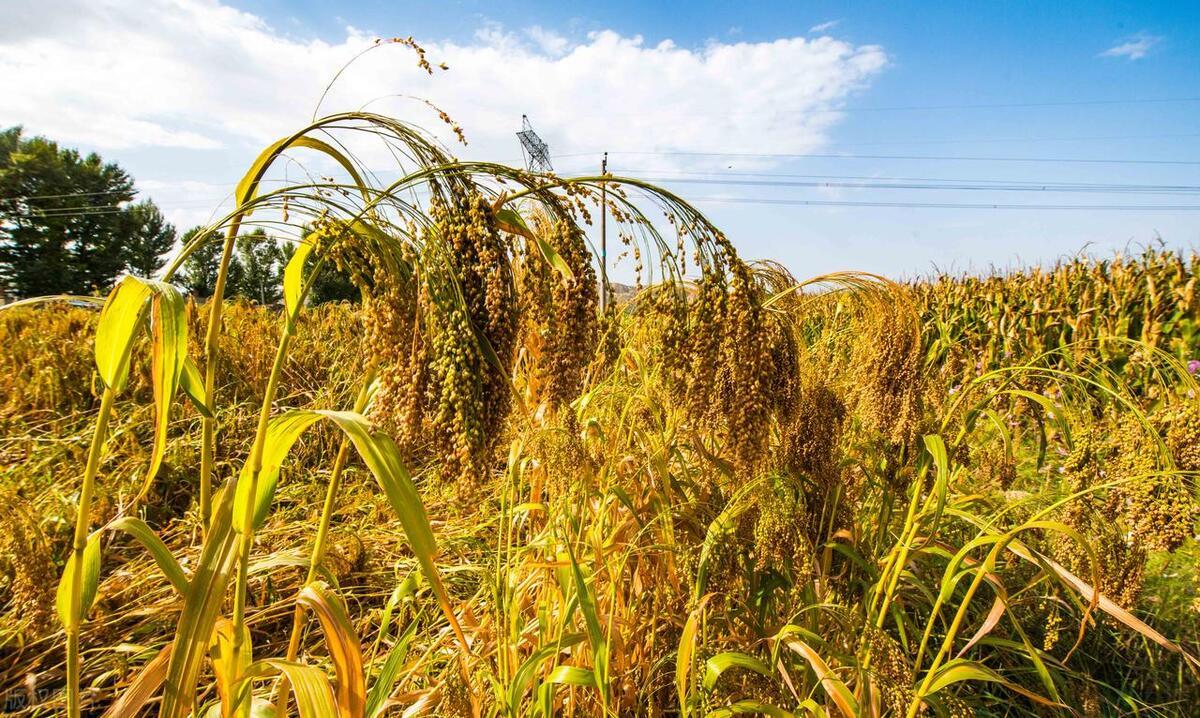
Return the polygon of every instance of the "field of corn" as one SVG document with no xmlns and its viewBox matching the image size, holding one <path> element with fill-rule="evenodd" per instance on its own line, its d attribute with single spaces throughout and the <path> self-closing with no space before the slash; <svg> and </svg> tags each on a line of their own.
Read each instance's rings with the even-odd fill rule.
<svg viewBox="0 0 1200 718">
<path fill-rule="evenodd" d="M 27 303 L 0 310 L 0 710 L 20 715 L 301 716 L 926 716 L 1191 715 L 1200 701 L 1196 470 L 1200 469 L 1196 260 L 1161 249 L 985 278 L 937 277 L 901 284 L 852 272 L 800 281 L 777 265 L 748 260 L 687 201 L 640 181 L 604 176 L 566 179 L 458 160 L 410 124 L 362 112 L 325 117 L 266 149 L 237 188 L 236 209 L 190 240 L 160 279 L 124 277 L 108 297 Z M 227 266 L 235 238 L 255 229 L 303 239 L 286 268 L 281 308 L 215 298 L 197 305 L 170 283 L 183 258 L 205 243 L 221 244 Z M 639 278 L 637 296 L 602 310 L 589 234 L 601 211 Z M 362 304 L 306 304 L 314 275 L 335 266 L 361 289 Z M 288 156 L 325 155 L 346 177 L 267 184 Z M 346 148 L 358 142 L 380 143 L 396 157 L 400 180 L 380 184 Z"/>
</svg>

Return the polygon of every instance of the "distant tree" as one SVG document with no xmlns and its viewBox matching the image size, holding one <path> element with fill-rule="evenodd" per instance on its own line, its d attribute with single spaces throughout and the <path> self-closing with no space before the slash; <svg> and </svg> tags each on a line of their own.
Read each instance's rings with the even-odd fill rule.
<svg viewBox="0 0 1200 718">
<path fill-rule="evenodd" d="M 309 295 L 311 304 L 319 304 L 327 302 L 345 301 L 358 302 L 361 298 L 360 290 L 352 283 L 348 275 L 338 270 L 332 262 L 323 265 L 319 273 L 314 279 Z M 316 260 L 316 256 L 310 256 L 306 267 L 310 270 Z M 306 227 L 303 231 L 302 236 L 307 237 L 311 230 Z"/>
<path fill-rule="evenodd" d="M 122 239 L 129 226 L 125 206 L 135 195 L 131 177 L 116 164 L 104 162 L 97 154 L 82 156 L 74 149 L 62 149 L 55 142 L 41 137 L 26 138 L 20 126 L 0 131 L 0 281 L 10 293 L 21 296 L 61 293 L 84 293 L 106 290 L 125 267 L 127 258 Z"/>
<path fill-rule="evenodd" d="M 284 262 L 284 252 L 275 240 L 267 236 L 261 228 L 252 233 L 238 238 L 236 255 L 241 268 L 240 281 L 233 285 L 235 290 L 231 294 L 243 296 L 261 304 L 275 304 L 281 299 L 282 277 Z"/>
<path fill-rule="evenodd" d="M 179 283 L 196 299 L 206 299 L 214 294 L 224 242 L 222 236 L 216 236 L 203 243 L 183 261 L 179 274 Z M 231 259 L 227 280 L 227 293 L 232 296 L 236 287 L 241 281 L 242 270 L 235 254 Z M 186 231 L 180 238 L 181 246 L 187 245 L 198 234 L 203 230 L 204 226 L 196 226 Z"/>
<path fill-rule="evenodd" d="M 271 304 L 281 301 L 283 271 L 296 249 L 293 243 L 280 243 L 270 238 L 260 229 L 237 239 L 230 263 L 227 279 L 226 297 L 241 296 L 258 303 Z M 224 240 L 220 236 L 204 243 L 185 259 L 181 266 L 178 281 L 196 299 L 206 299 L 214 294 Z M 331 301 L 359 301 L 359 290 L 335 267 L 326 265 L 314 280 L 308 301 L 315 304 Z M 180 238 L 180 245 L 187 245 L 204 227 L 197 226 L 186 231 Z M 309 257 L 308 268 L 312 268 L 316 257 Z"/>
<path fill-rule="evenodd" d="M 357 302 L 361 301 L 361 292 L 350 280 L 346 274 L 339 271 L 336 266 L 327 263 L 321 269 L 314 281 L 310 294 L 312 303 L 316 304 L 341 301 Z"/>
<path fill-rule="evenodd" d="M 126 256 L 126 269 L 133 274 L 144 277 L 151 277 L 162 268 L 166 260 L 165 255 L 174 247 L 176 236 L 175 228 L 168 222 L 155 204 L 149 200 L 145 200 L 129 207 L 127 212 L 128 226 L 124 241 L 124 248 Z"/>
</svg>

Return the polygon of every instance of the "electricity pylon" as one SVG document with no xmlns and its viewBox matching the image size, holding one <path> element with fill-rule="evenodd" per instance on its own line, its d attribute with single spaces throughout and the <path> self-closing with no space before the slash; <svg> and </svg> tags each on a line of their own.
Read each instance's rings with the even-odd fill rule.
<svg viewBox="0 0 1200 718">
<path fill-rule="evenodd" d="M 534 131 L 526 115 L 522 115 L 522 130 L 516 133 L 521 142 L 523 156 L 527 169 L 532 172 L 544 173 L 553 171 L 548 146 Z"/>
</svg>

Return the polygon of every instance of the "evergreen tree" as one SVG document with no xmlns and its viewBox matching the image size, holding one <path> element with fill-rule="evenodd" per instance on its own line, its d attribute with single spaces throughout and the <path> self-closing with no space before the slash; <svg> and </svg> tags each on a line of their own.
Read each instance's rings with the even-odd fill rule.
<svg viewBox="0 0 1200 718">
<path fill-rule="evenodd" d="M 248 235 L 237 238 L 236 256 L 241 268 L 241 277 L 237 283 L 230 282 L 234 289 L 231 295 L 239 295 L 261 304 L 274 304 L 281 300 L 283 270 L 285 261 L 283 251 L 275 240 L 267 236 L 261 228 Z"/>
<path fill-rule="evenodd" d="M 361 292 L 354 285 L 347 274 L 340 272 L 333 263 L 327 262 L 322 268 L 314 280 L 309 294 L 309 301 L 313 304 L 342 301 L 358 302 L 361 298 Z M 307 262 L 306 271 L 310 271 L 317 258 L 311 254 Z M 305 227 L 302 236 L 306 238 L 311 233 L 311 229 Z"/>
<path fill-rule="evenodd" d="M 356 303 L 361 300 L 361 292 L 351 281 L 348 275 L 339 271 L 336 266 L 326 263 L 314 280 L 310 293 L 312 303 L 317 304 L 328 302 L 348 301 Z M 309 261 L 310 265 L 314 260 L 310 257 Z"/>
<path fill-rule="evenodd" d="M 82 156 L 74 149 L 62 149 L 54 142 L 41 137 L 25 138 L 20 126 L 0 131 L 0 282 L 10 292 L 22 297 L 59 293 L 86 293 L 106 290 L 125 267 L 127 259 L 122 239 L 129 226 L 125 206 L 135 195 L 131 177 L 115 164 L 103 162 L 97 154 Z"/>
<path fill-rule="evenodd" d="M 125 237 L 124 246 L 126 257 L 126 269 L 137 276 L 152 277 L 162 268 L 166 260 L 165 255 L 174 247 L 176 234 L 173 225 L 169 224 L 155 204 L 149 199 L 130 206 L 127 213 L 128 227 Z"/>
<path fill-rule="evenodd" d="M 220 237 L 211 237 L 205 243 L 197 247 L 184 261 L 179 270 L 179 282 L 195 299 L 208 299 L 216 292 L 217 280 L 217 273 L 221 268 L 221 251 L 224 243 Z M 198 226 L 190 228 L 179 240 L 180 246 L 185 246 L 205 228 Z M 234 274 L 234 261 L 229 262 L 229 273 Z M 241 267 L 238 268 L 240 278 Z"/>
</svg>

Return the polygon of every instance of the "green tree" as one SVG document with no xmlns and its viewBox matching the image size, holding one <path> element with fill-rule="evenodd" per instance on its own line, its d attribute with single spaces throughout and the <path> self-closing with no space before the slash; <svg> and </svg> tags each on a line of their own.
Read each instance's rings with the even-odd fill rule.
<svg viewBox="0 0 1200 718">
<path fill-rule="evenodd" d="M 178 282 L 196 299 L 206 299 L 214 295 L 223 247 L 223 234 L 213 235 L 183 261 L 178 276 Z M 227 282 L 227 293 L 231 296 L 236 293 L 236 287 L 241 282 L 242 270 L 235 254 L 231 259 Z M 186 231 L 180 238 L 181 246 L 186 246 L 198 234 L 204 230 L 204 226 L 196 226 Z"/>
<path fill-rule="evenodd" d="M 230 282 L 234 289 L 231 294 L 239 295 L 261 304 L 271 304 L 279 302 L 281 298 L 283 268 L 286 261 L 284 252 L 275 240 L 267 236 L 261 228 L 248 235 L 238 238 L 236 256 L 241 269 L 239 282 Z"/>
<path fill-rule="evenodd" d="M 0 283 L 10 292 L 21 297 L 58 293 L 84 293 L 106 290 L 126 266 L 127 258 L 122 239 L 129 228 L 126 205 L 135 195 L 132 178 L 116 164 L 106 163 L 95 153 L 84 156 L 43 137 L 26 138 L 19 126 L 0 132 Z"/>
<path fill-rule="evenodd" d="M 174 226 L 168 223 L 158 207 L 151 200 L 145 200 L 129 207 L 127 213 L 128 226 L 124 240 L 124 248 L 126 256 L 126 269 L 137 276 L 150 277 L 157 273 L 165 263 L 165 255 L 174 247 L 176 235 Z"/>
<path fill-rule="evenodd" d="M 278 303 L 281 299 L 282 277 L 283 271 L 295 250 L 295 244 L 279 243 L 269 237 L 260 229 L 250 234 L 239 238 L 235 245 L 236 250 L 231 258 L 227 281 L 227 297 L 241 296 L 259 303 Z M 223 236 L 216 236 L 198 247 L 181 265 L 177 281 L 196 299 L 204 299 L 213 296 L 223 247 Z M 332 301 L 359 301 L 360 291 L 335 267 L 327 264 L 316 278 L 309 295 L 309 301 L 315 304 Z M 180 238 L 180 245 L 187 245 L 204 227 L 198 226 L 186 231 Z M 316 258 L 309 256 L 308 269 L 312 268 Z"/>
<path fill-rule="evenodd" d="M 348 275 L 339 271 L 330 263 L 326 263 L 314 280 L 310 295 L 312 303 L 317 304 L 328 302 L 348 301 L 356 303 L 361 300 L 361 292 L 351 281 Z M 308 263 L 312 263 L 314 259 L 310 258 Z"/>
<path fill-rule="evenodd" d="M 338 270 L 335 264 L 327 261 L 315 278 L 309 294 L 309 301 L 313 304 L 342 301 L 358 302 L 361 298 L 361 292 L 351 281 L 347 274 Z M 317 259 L 315 254 L 310 256 L 307 263 L 306 272 L 311 270 Z M 311 228 L 305 227 L 302 236 L 306 239 L 311 232 Z"/>
</svg>

